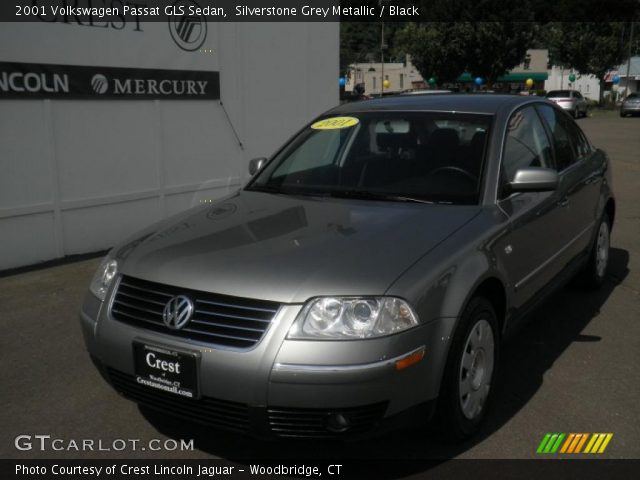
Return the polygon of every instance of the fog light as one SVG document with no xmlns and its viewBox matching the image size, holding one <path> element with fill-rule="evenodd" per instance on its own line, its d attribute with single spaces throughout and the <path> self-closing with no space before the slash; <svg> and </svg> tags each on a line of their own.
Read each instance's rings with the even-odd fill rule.
<svg viewBox="0 0 640 480">
<path fill-rule="evenodd" d="M 351 428 L 351 422 L 348 417 L 340 413 L 333 413 L 328 415 L 326 422 L 326 427 L 328 431 L 335 433 L 341 433 L 346 431 Z"/>
</svg>

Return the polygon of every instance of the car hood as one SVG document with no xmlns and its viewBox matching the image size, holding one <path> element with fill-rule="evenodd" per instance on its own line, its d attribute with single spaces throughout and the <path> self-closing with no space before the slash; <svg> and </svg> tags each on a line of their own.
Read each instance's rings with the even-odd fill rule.
<svg viewBox="0 0 640 480">
<path fill-rule="evenodd" d="M 241 191 L 216 203 L 195 208 L 176 218 L 159 223 L 153 230 L 115 249 L 122 274 L 187 288 L 243 297 L 277 301 L 284 303 L 301 303 L 316 295 L 370 295 L 383 294 L 396 278 L 421 257 L 474 217 L 481 209 L 477 206 L 434 205 L 411 203 L 291 196 L 245 191 Z"/>
</svg>

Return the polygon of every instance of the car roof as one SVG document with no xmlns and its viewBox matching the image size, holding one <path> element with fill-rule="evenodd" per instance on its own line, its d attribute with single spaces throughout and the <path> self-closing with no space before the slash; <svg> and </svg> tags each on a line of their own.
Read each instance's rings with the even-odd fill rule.
<svg viewBox="0 0 640 480">
<path fill-rule="evenodd" d="M 390 111 L 438 111 L 495 114 L 504 108 L 513 109 L 520 105 L 543 100 L 541 97 L 536 97 L 501 94 L 494 94 L 480 95 L 465 93 L 449 93 L 447 94 L 417 95 L 402 95 L 385 97 L 362 101 L 347 103 L 333 109 L 328 114 L 341 114 L 383 110 Z"/>
</svg>

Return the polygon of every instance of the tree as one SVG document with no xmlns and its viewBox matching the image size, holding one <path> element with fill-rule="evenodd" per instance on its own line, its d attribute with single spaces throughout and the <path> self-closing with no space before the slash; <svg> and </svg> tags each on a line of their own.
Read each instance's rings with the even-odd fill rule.
<svg viewBox="0 0 640 480">
<path fill-rule="evenodd" d="M 344 75 L 347 71 L 350 64 L 362 62 L 375 62 L 380 61 L 381 55 L 381 26 L 380 22 L 353 22 L 345 21 L 340 23 L 340 74 Z M 404 23 L 385 22 L 385 61 L 387 62 L 396 60 L 404 57 L 404 51 L 395 47 L 396 41 L 396 34 L 400 28 L 404 26 Z"/>
<path fill-rule="evenodd" d="M 498 77 L 503 75 L 523 61 L 526 55 L 527 49 L 532 47 L 538 25 L 531 22 L 480 22 L 474 23 L 469 42 L 469 48 L 467 58 L 467 70 L 475 76 L 479 76 L 485 79 L 490 86 Z"/>
<path fill-rule="evenodd" d="M 367 61 L 375 52 L 380 50 L 380 25 L 377 23 L 359 22 L 340 22 L 340 74 L 343 75 L 350 64 L 354 63 Z"/>
<path fill-rule="evenodd" d="M 458 76 L 467 71 L 473 75 L 482 77 L 491 85 L 500 76 L 523 61 L 527 50 L 532 43 L 536 29 L 536 24 L 529 22 L 511 22 L 507 21 L 475 22 L 436 22 L 408 24 L 399 35 L 402 44 L 412 57 L 412 61 L 425 78 L 435 77 L 440 82 L 454 82 Z"/>
<path fill-rule="evenodd" d="M 544 34 L 550 53 L 551 63 L 574 69 L 583 74 L 593 74 L 600 80 L 600 100 L 602 101 L 604 91 L 603 84 L 606 73 L 620 64 L 626 59 L 628 36 L 626 36 L 625 24 L 621 22 L 577 22 L 573 23 L 549 23 L 544 30 Z"/>
</svg>

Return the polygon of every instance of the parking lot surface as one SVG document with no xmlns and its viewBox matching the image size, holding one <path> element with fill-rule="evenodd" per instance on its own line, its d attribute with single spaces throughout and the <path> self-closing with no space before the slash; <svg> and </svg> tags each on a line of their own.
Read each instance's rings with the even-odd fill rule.
<svg viewBox="0 0 640 480">
<path fill-rule="evenodd" d="M 145 411 L 116 394 L 99 376 L 85 351 L 76 314 L 99 259 L 84 261 L 0 278 L 0 352 L 0 392 L 1 458 L 223 458 L 240 461 L 244 458 L 410 458 L 416 460 L 434 458 L 535 458 L 538 445 L 546 432 L 613 432 L 612 440 L 600 458 L 640 458 L 640 274 L 640 118 L 619 118 L 616 112 L 597 112 L 579 122 L 593 143 L 607 151 L 612 161 L 618 208 L 612 238 L 611 263 L 605 285 L 596 293 L 585 293 L 570 285 L 557 293 L 535 312 L 532 321 L 503 349 L 497 396 L 490 417 L 480 435 L 465 444 L 455 445 L 444 443 L 440 431 L 397 432 L 378 440 L 358 443 L 356 448 L 318 442 L 262 442 L 199 427 Z M 92 439 L 109 446 L 114 439 L 138 439 L 140 448 L 117 451 L 20 451 L 14 447 L 14 437 L 25 434 L 72 440 Z M 151 451 L 144 447 L 149 439 L 194 438 L 194 451 Z"/>
</svg>

